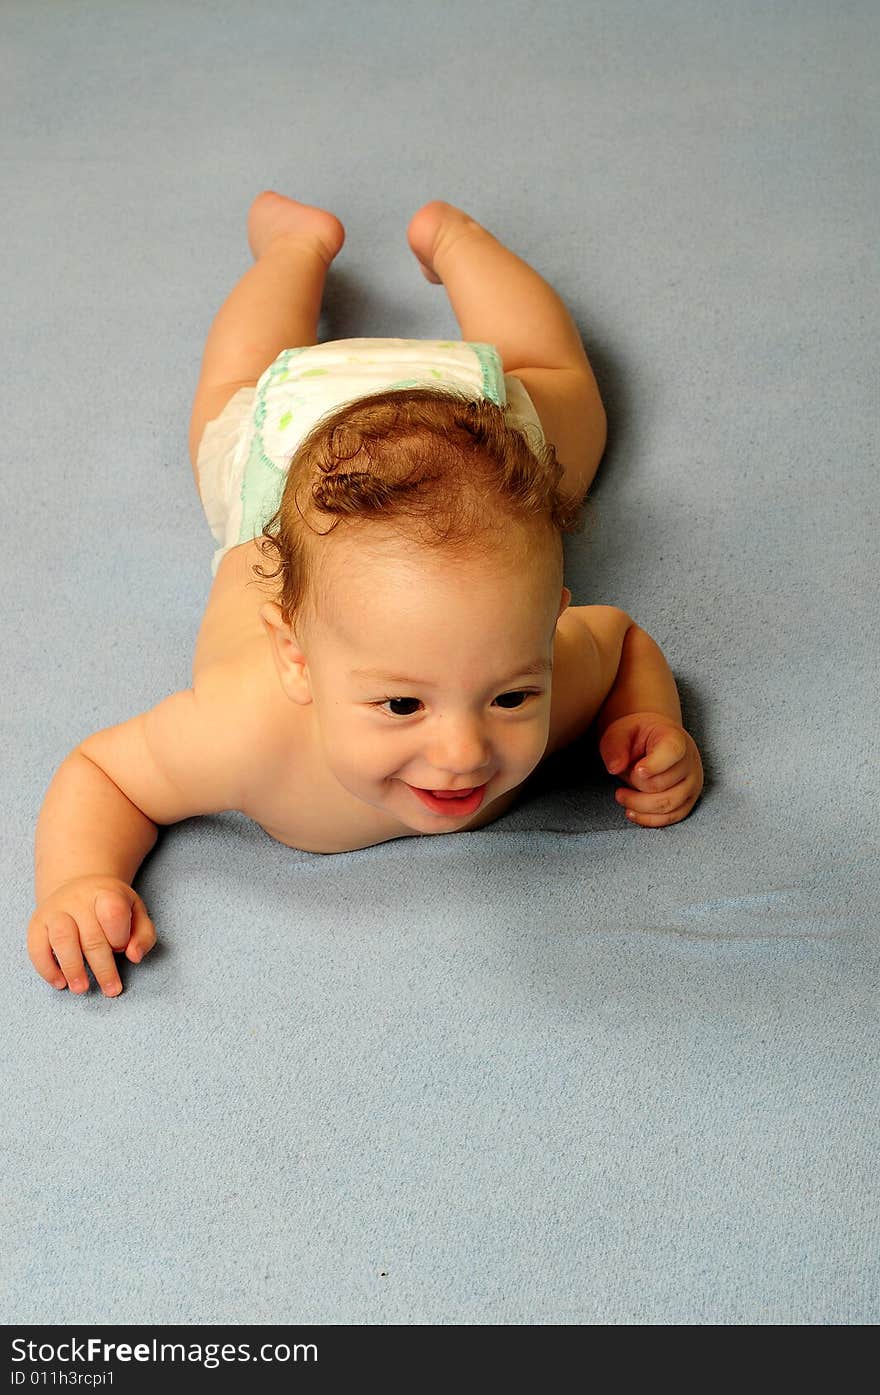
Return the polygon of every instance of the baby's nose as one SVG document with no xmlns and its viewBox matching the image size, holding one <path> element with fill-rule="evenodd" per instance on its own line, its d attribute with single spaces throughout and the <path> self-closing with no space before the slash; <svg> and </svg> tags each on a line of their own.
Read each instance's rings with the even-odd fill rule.
<svg viewBox="0 0 880 1395">
<path fill-rule="evenodd" d="M 491 757 L 490 746 L 480 723 L 466 718 L 458 720 L 452 719 L 441 724 L 441 730 L 435 733 L 428 759 L 434 768 L 445 771 L 458 778 L 472 773 L 476 775 L 486 766 Z"/>
</svg>

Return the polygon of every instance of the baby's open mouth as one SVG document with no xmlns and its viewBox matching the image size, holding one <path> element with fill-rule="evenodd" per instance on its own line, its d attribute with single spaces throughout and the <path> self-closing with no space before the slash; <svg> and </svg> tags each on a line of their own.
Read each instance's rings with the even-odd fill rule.
<svg viewBox="0 0 880 1395">
<path fill-rule="evenodd" d="M 488 782 L 485 784 L 465 790 L 431 790 L 420 787 L 408 786 L 430 811 L 437 813 L 461 816 L 476 812 L 482 803 Z"/>
</svg>

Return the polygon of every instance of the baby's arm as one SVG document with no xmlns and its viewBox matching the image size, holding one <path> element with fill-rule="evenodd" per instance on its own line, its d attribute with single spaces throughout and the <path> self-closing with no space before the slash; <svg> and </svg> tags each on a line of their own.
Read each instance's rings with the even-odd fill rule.
<svg viewBox="0 0 880 1395">
<path fill-rule="evenodd" d="M 700 797 L 704 781 L 702 761 L 693 737 L 683 728 L 680 701 L 673 674 L 657 643 L 643 630 L 631 621 L 624 635 L 617 675 L 595 721 L 600 753 L 609 773 L 619 775 L 629 788 L 619 788 L 615 796 L 632 820 L 648 827 L 658 827 L 684 819 Z"/>
<path fill-rule="evenodd" d="M 30 957 L 41 976 L 58 987 L 87 988 L 84 954 L 104 992 L 112 995 L 122 990 L 112 953 L 123 950 L 135 963 L 155 944 L 155 933 L 144 906 L 130 885 L 141 863 L 158 838 L 158 827 L 193 816 L 235 807 L 235 760 L 228 751 L 230 734 L 221 718 L 222 708 L 210 686 L 198 695 L 192 690 L 175 693 L 144 714 L 89 736 L 62 762 L 49 787 L 38 820 L 35 844 L 35 888 L 37 907 L 28 930 Z M 108 892 L 117 894 L 108 900 L 99 895 Z"/>
</svg>

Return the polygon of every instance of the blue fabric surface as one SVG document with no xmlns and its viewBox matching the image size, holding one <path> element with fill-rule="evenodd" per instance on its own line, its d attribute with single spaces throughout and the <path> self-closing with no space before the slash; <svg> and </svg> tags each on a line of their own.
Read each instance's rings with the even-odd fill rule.
<svg viewBox="0 0 880 1395">
<path fill-rule="evenodd" d="M 2 621 L 5 759 L 2 878 L 7 967 L 0 988 L 5 1044 L 0 1322 L 850 1324 L 878 1321 L 878 629 L 877 506 L 879 10 L 871 3 L 523 3 L 396 4 L 85 0 L 76 6 L 7 0 L 0 16 L 4 340 Z M 35 975 L 25 954 L 35 820 L 52 773 L 74 744 L 185 686 L 210 580 L 212 541 L 193 483 L 185 438 L 205 335 L 222 300 L 249 264 L 245 212 L 263 187 L 333 209 L 349 234 L 329 281 L 320 336 L 458 336 L 443 289 L 426 284 L 405 242 L 407 220 L 430 197 L 459 203 L 540 270 L 574 311 L 609 411 L 610 443 L 594 489 L 598 529 L 565 545 L 573 602 L 622 605 L 665 649 L 707 771 L 705 795 L 686 822 L 658 831 L 629 826 L 587 742 L 549 762 L 528 803 L 477 834 L 406 840 L 331 858 L 284 849 L 240 814 L 185 822 L 165 832 L 137 881 L 161 940 L 115 1000 L 55 993 Z"/>
</svg>

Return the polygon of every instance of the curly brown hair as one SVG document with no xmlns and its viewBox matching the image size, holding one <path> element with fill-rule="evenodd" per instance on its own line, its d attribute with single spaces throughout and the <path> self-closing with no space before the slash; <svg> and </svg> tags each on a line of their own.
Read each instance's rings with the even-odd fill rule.
<svg viewBox="0 0 880 1395">
<path fill-rule="evenodd" d="M 306 610 L 318 617 L 318 580 L 324 551 L 319 540 L 342 524 L 360 533 L 379 522 L 403 539 L 459 556 L 474 553 L 479 543 L 490 538 L 497 554 L 506 524 L 520 525 L 518 540 L 529 539 L 545 553 L 553 546 L 562 561 L 562 535 L 581 532 L 592 505 L 558 489 L 564 468 L 539 430 L 511 421 L 506 410 L 485 399 L 473 400 L 461 389 L 414 388 L 385 391 L 347 403 L 324 416 L 301 442 L 292 457 L 280 506 L 263 527 L 257 545 L 264 559 L 276 563 L 271 571 L 254 565 L 255 576 L 279 582 L 273 591 L 286 625 L 292 625 Z M 311 525 L 318 515 L 334 517 L 330 527 L 321 531 Z"/>
</svg>

